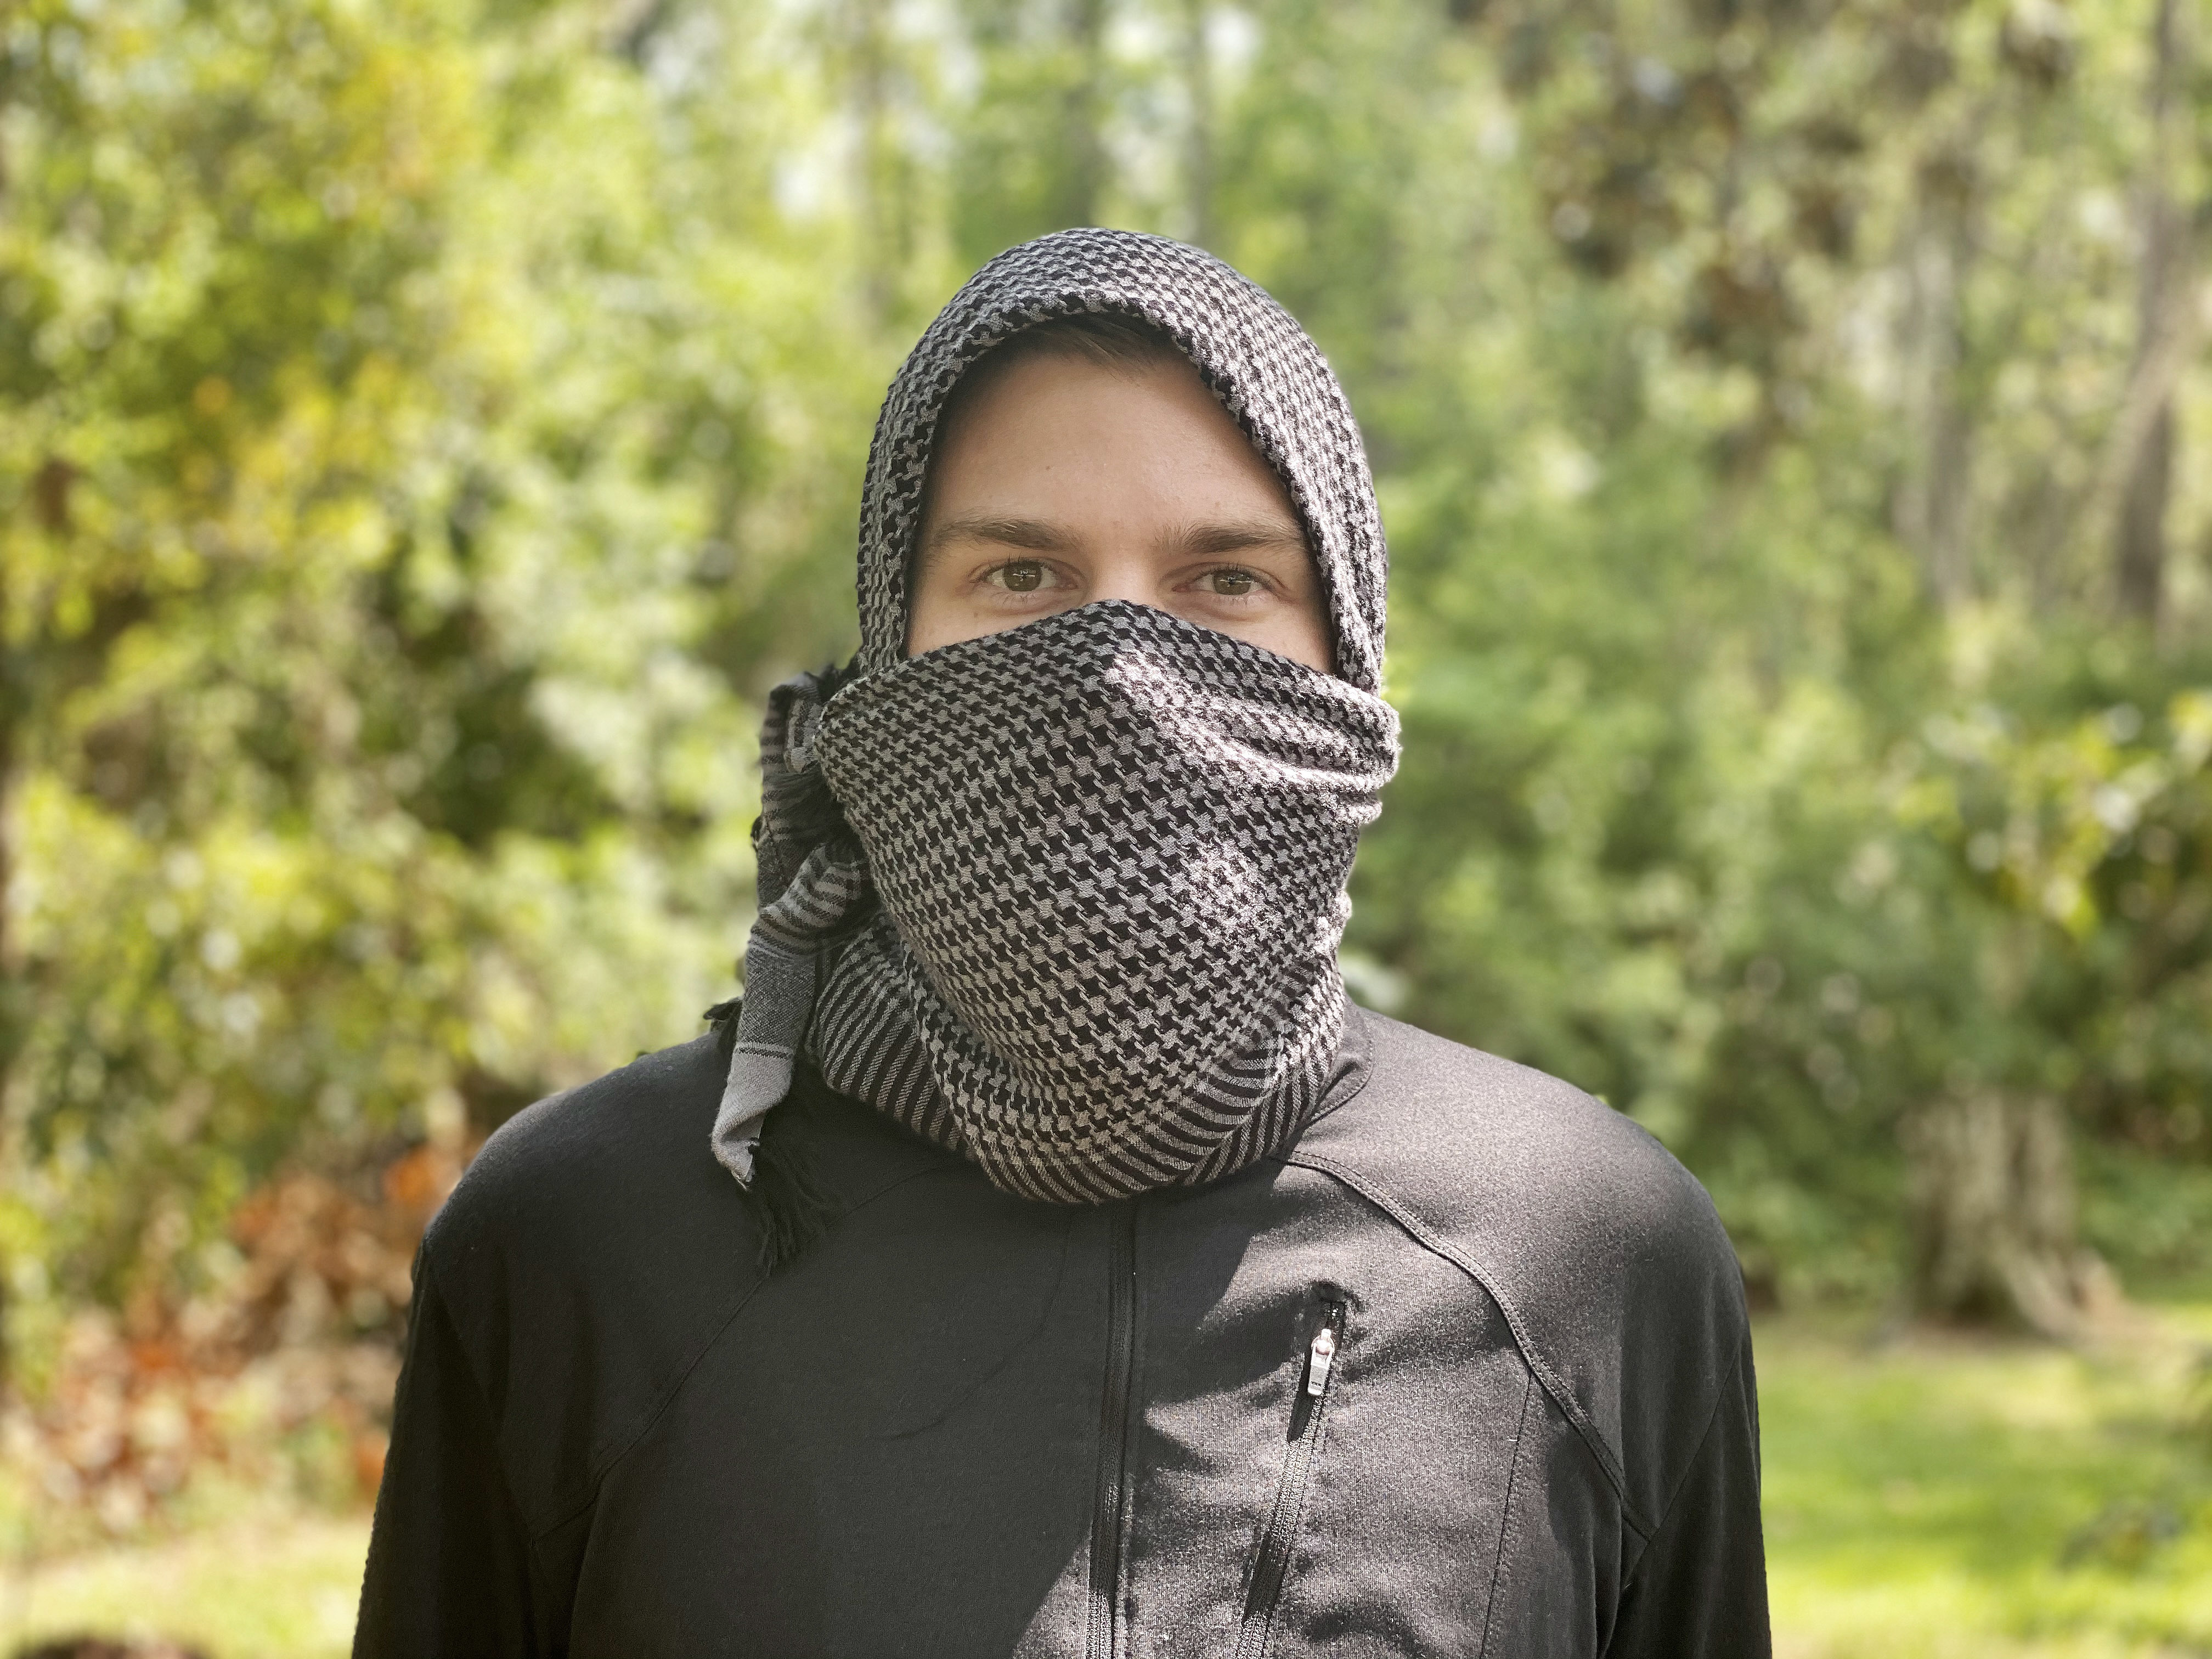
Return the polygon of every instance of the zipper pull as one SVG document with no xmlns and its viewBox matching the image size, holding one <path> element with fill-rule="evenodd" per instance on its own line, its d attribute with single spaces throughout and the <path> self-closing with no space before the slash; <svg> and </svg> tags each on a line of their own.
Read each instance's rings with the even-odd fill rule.
<svg viewBox="0 0 2212 1659">
<path fill-rule="evenodd" d="M 1337 1327 L 1343 1316 L 1341 1309 L 1333 1307 L 1328 1310 L 1324 1321 L 1316 1331 L 1310 1345 L 1305 1394 L 1318 1400 L 1325 1394 L 1332 1370 L 1338 1345 Z"/>
</svg>

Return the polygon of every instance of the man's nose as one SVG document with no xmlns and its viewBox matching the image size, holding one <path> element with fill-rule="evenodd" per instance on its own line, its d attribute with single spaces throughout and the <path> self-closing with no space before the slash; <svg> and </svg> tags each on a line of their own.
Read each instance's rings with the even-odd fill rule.
<svg viewBox="0 0 2212 1659">
<path fill-rule="evenodd" d="M 1088 602 L 1120 600 L 1157 606 L 1161 601 L 1152 561 L 1136 548 L 1122 548 L 1102 554 L 1093 565 Z"/>
</svg>

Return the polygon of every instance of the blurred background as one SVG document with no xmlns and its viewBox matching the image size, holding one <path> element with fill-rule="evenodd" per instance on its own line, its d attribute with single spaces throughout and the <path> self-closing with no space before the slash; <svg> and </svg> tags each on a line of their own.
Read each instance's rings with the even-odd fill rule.
<svg viewBox="0 0 2212 1659">
<path fill-rule="evenodd" d="M 1407 762 L 1361 857 L 1346 974 L 1370 1006 L 1566 1076 L 1649 1127 L 1711 1189 L 1759 1311 L 1777 1624 L 1786 1654 L 2190 1654 L 2212 1643 L 2212 728 L 2211 20 L 2193 0 L 9 0 L 0 11 L 0 1650 L 82 1629 L 174 1638 L 216 1658 L 344 1650 L 418 1231 L 481 1138 L 524 1103 L 697 1032 L 749 924 L 754 727 L 766 687 L 849 651 L 855 503 L 876 400 L 918 331 L 975 265 L 1015 240 L 1091 222 L 1163 231 L 1215 250 L 1273 291 L 1323 344 L 1364 422 L 1395 560 L 1390 696 L 1406 719 Z"/>
</svg>

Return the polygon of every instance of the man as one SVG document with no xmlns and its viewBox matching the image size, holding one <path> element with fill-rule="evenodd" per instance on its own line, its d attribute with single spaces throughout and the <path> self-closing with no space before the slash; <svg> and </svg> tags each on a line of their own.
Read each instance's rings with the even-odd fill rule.
<svg viewBox="0 0 2212 1659">
<path fill-rule="evenodd" d="M 1086 229 L 1050 236 L 994 259 L 940 314 L 891 387 L 871 458 L 860 525 L 860 652 L 849 669 L 780 687 L 764 732 L 760 915 L 747 950 L 745 1000 L 708 1035 L 531 1109 L 493 1138 L 425 1239 L 356 1654 L 807 1655 L 1744 1655 L 1767 1646 L 1752 1360 L 1735 1261 L 1702 1189 L 1640 1129 L 1562 1083 L 1353 1008 L 1334 967 L 1353 846 L 1396 762 L 1396 720 L 1379 697 L 1385 556 L 1357 427 L 1319 352 L 1267 296 L 1207 256 L 1160 239 Z"/>
</svg>

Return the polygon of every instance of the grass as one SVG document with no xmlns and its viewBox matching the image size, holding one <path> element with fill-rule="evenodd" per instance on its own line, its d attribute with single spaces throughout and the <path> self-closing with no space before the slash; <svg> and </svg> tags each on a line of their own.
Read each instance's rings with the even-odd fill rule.
<svg viewBox="0 0 2212 1659">
<path fill-rule="evenodd" d="M 2212 1341 L 2212 1301 L 2166 1306 L 2136 1334 L 2091 1352 L 1921 1334 L 1878 1346 L 1847 1328 L 1802 1319 L 1767 1322 L 1759 1330 L 1770 1571 L 1778 1650 L 1793 1659 L 2087 1659 L 2212 1654 L 2212 1426 L 2189 1424 L 2192 1370 Z M 218 1659 L 316 1659 L 345 1653 L 366 1539 L 367 1518 L 301 1510 L 217 1522 L 165 1543 L 67 1557 L 0 1583 L 0 1653 L 34 1638 L 90 1629 L 185 1639 Z"/>
<path fill-rule="evenodd" d="M 200 1649 L 213 1659 L 338 1659 L 349 1650 L 368 1536 L 367 1516 L 306 1512 L 230 1522 L 160 1544 L 101 1550 L 54 1561 L 0 1585 L 0 1651 L 11 1652 L 34 1641 L 92 1632 L 139 1639 L 162 1637 Z"/>
<path fill-rule="evenodd" d="M 2139 1331 L 2089 1352 L 1923 1334 L 1880 1347 L 1809 1326 L 1778 1322 L 1759 1332 L 1766 1519 L 1778 1647 L 1794 1659 L 2212 1654 L 2212 1426 L 2193 1419 L 2192 1387 L 2212 1329 L 2212 1305 L 2166 1307 Z"/>
</svg>

